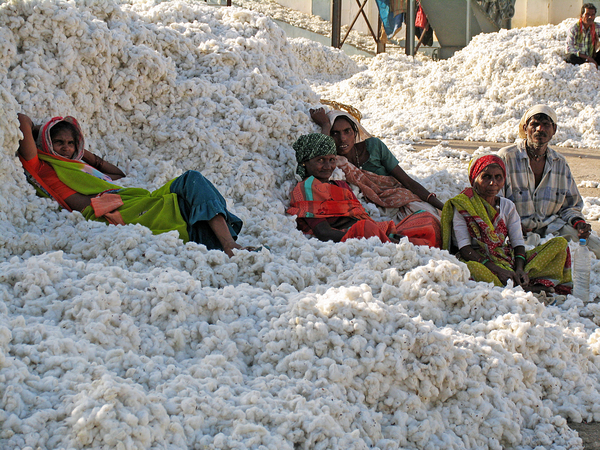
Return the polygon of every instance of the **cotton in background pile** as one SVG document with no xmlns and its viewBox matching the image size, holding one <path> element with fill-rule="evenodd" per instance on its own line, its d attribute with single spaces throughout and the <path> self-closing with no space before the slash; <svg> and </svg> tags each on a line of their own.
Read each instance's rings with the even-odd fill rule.
<svg viewBox="0 0 600 450">
<path fill-rule="evenodd" d="M 195 3 L 14 1 L 0 4 L 0 149 L 4 162 L 0 166 L 0 430 L 1 448 L 271 448 L 275 449 L 516 448 L 581 448 L 581 441 L 565 421 L 600 420 L 598 309 L 571 297 L 561 307 L 546 307 L 520 289 L 500 289 L 468 281 L 467 268 L 446 252 L 403 243 L 383 245 L 375 239 L 333 244 L 305 238 L 284 211 L 295 180 L 292 143 L 300 134 L 316 131 L 307 114 L 322 96 L 352 104 L 363 112 L 367 128 L 384 138 L 407 171 L 445 201 L 465 187 L 467 154 L 440 145 L 416 154 L 406 140 L 419 137 L 478 138 L 487 124 L 495 137 L 514 138 L 517 117 L 531 104 L 542 101 L 555 105 L 566 131 L 558 137 L 590 145 L 599 140 L 596 125 L 578 129 L 576 117 L 592 118 L 596 102 L 566 95 L 558 100 L 541 88 L 554 82 L 562 71 L 591 96 L 594 71 L 562 65 L 557 54 L 567 25 L 506 32 L 479 38 L 453 59 L 439 63 L 380 56 L 367 63 L 304 40 L 289 40 L 268 17 L 237 8 L 214 8 Z M 214 183 L 245 223 L 240 242 L 244 245 L 268 244 L 272 251 L 242 252 L 231 258 L 193 243 L 183 244 L 174 233 L 155 236 L 141 226 L 112 226 L 84 221 L 80 214 L 61 211 L 54 201 L 36 198 L 15 155 L 19 138 L 17 112 L 27 113 L 37 123 L 56 115 L 75 115 L 83 127 L 89 149 L 124 169 L 127 185 L 155 188 L 187 169 L 198 169 Z M 539 95 L 516 102 L 484 96 L 511 96 L 500 89 L 531 73 L 539 75 Z M 421 83 L 439 94 L 435 103 L 418 99 Z M 463 75 L 476 67 L 481 68 L 469 82 Z M 592 293 L 600 297 L 600 286 L 593 284 Z"/>
</svg>

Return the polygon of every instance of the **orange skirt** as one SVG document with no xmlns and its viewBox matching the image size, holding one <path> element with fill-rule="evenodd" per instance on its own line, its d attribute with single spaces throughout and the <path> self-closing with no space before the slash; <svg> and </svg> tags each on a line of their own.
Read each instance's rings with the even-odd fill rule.
<svg viewBox="0 0 600 450">
<path fill-rule="evenodd" d="M 370 220 L 360 220 L 351 227 L 340 241 L 344 242 L 349 239 L 356 238 L 363 238 L 378 237 L 383 243 L 390 242 L 389 236 L 391 235 L 399 239 L 406 236 L 410 242 L 416 245 L 425 245 L 433 247 L 441 248 L 442 240 L 441 226 L 440 222 L 433 214 L 423 211 L 418 211 L 405 218 L 397 226 L 393 221 L 377 222 Z"/>
</svg>

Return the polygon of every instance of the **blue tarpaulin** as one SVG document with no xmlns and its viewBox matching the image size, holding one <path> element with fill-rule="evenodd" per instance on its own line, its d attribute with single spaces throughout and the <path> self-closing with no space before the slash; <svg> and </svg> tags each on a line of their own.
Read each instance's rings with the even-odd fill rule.
<svg viewBox="0 0 600 450">
<path fill-rule="evenodd" d="M 390 37 L 401 27 L 404 20 L 407 4 L 407 0 L 376 0 L 380 16 L 387 36 Z"/>
</svg>

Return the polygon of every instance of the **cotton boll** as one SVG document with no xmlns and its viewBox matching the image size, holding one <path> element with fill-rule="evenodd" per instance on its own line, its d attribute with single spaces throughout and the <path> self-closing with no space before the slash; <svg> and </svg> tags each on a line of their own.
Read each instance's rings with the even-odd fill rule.
<svg viewBox="0 0 600 450">
<path fill-rule="evenodd" d="M 567 145 L 595 145 L 590 132 L 595 126 L 579 126 L 577 122 L 588 121 L 596 115 L 584 113 L 587 106 L 593 104 L 593 90 L 589 92 L 589 82 L 579 83 L 582 79 L 600 80 L 589 67 L 564 64 L 561 60 L 568 27 L 573 24 L 570 19 L 557 26 L 534 27 L 520 30 L 503 30 L 498 33 L 482 34 L 473 39 L 468 46 L 449 60 L 436 62 L 413 62 L 404 56 L 392 57 L 382 54 L 373 59 L 367 72 L 361 72 L 340 84 L 319 86 L 321 95 L 327 98 L 351 104 L 362 111 L 377 111 L 372 120 L 367 116 L 368 129 L 380 136 L 387 137 L 438 137 L 509 142 L 516 137 L 516 126 L 523 111 L 535 103 L 547 103 L 559 110 L 560 126 L 555 141 Z M 573 95 L 583 102 L 575 108 L 564 106 L 565 100 Z M 535 99 L 529 99 L 533 88 L 538 93 Z M 380 83 L 393 87 L 380 90 Z M 377 128 L 384 124 L 403 124 L 399 125 Z M 451 125 L 444 119 L 452 115 Z M 503 72 L 503 77 L 497 77 L 498 70 Z"/>
<path fill-rule="evenodd" d="M 0 93 L 6 113 L 0 120 L 0 146 L 7 162 L 0 170 L 4 195 L 0 196 L 0 378 L 6 392 L 0 407 L 6 446 L 19 448 L 192 446 L 290 448 L 405 448 L 524 447 L 577 448 L 581 445 L 562 417 L 591 420 L 598 417 L 597 356 L 593 305 L 587 305 L 588 319 L 580 318 L 583 306 L 570 297 L 560 308 L 546 306 L 518 288 L 503 289 L 469 281 L 466 267 L 444 251 L 411 245 L 408 241 L 383 245 L 375 239 L 332 244 L 303 236 L 285 212 L 294 182 L 295 158 L 291 145 L 299 135 L 317 130 L 306 112 L 323 96 L 352 104 L 363 112 L 365 127 L 384 138 L 405 170 L 446 201 L 466 186 L 466 154 L 441 144 L 418 154 L 410 144 L 410 136 L 514 139 L 518 119 L 534 85 L 546 88 L 554 101 L 565 102 L 576 91 L 594 104 L 593 74 L 560 63 L 557 52 L 563 25 L 483 35 L 447 63 L 383 55 L 372 60 L 350 59 L 341 53 L 303 40 L 289 40 L 269 18 L 238 8 L 217 8 L 182 2 L 120 4 L 99 0 L 85 5 L 3 4 L 0 16 L 3 43 Z M 175 233 L 153 236 L 147 228 L 86 222 L 80 214 L 60 210 L 53 201 L 35 198 L 14 155 L 19 139 L 16 112 L 28 113 L 36 123 L 57 114 L 73 114 L 81 121 L 89 149 L 126 170 L 122 185 L 156 188 L 188 169 L 201 170 L 226 197 L 229 209 L 245 221 L 238 243 L 271 246 L 258 252 L 236 251 L 233 258 L 194 243 L 183 244 Z M 581 122 L 593 137 L 593 111 L 555 105 L 565 126 L 564 138 L 575 139 Z M 555 93 L 560 77 L 572 80 L 572 86 Z"/>
</svg>

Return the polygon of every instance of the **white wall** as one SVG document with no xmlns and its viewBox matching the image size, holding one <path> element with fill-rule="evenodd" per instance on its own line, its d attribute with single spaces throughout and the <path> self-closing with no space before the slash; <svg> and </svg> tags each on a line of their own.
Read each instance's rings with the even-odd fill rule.
<svg viewBox="0 0 600 450">
<path fill-rule="evenodd" d="M 583 3 L 594 3 L 600 12 L 600 0 L 516 0 L 515 7 L 515 15 L 512 20 L 512 28 L 550 24 L 557 24 L 570 17 L 578 17 Z M 275 0 L 281 5 L 309 14 L 318 14 L 317 10 L 313 11 L 316 0 Z M 342 25 L 349 25 L 358 11 L 358 6 L 355 0 L 342 0 Z M 375 0 L 369 0 L 365 8 L 368 17 L 374 31 L 376 32 L 378 10 Z M 354 30 L 369 33 L 368 28 L 362 16 L 360 16 L 353 28 Z M 323 0 L 319 0 L 319 7 L 323 10 Z"/>
<path fill-rule="evenodd" d="M 306 14 L 312 14 L 312 0 L 276 0 L 280 5 L 299 11 Z"/>
<path fill-rule="evenodd" d="M 571 17 L 578 17 L 583 3 L 594 3 L 600 10 L 600 0 L 517 0 L 515 4 L 515 15 L 512 20 L 512 28 L 531 26 L 536 26 L 550 24 L 557 24 Z"/>
<path fill-rule="evenodd" d="M 350 25 L 350 24 L 359 10 L 359 7 L 355 1 L 346 0 L 342 2 L 342 25 Z M 378 13 L 377 3 L 373 0 L 369 0 L 364 9 L 365 13 L 366 13 L 372 28 L 375 33 L 377 33 Z M 370 33 L 364 18 L 361 14 L 353 27 L 353 30 L 360 31 L 366 33 Z M 344 33 L 342 33 L 342 39 L 343 37 Z"/>
<path fill-rule="evenodd" d="M 320 11 L 313 11 L 313 0 L 275 0 L 281 5 L 308 14 L 318 14 Z M 355 0 L 342 0 L 342 11 L 341 15 L 342 25 L 350 25 L 359 9 Z M 377 32 L 378 9 L 375 0 L 369 0 L 364 10 L 368 17 L 374 32 Z M 353 27 L 353 30 L 369 33 L 369 30 L 362 13 Z M 344 34 L 342 33 L 342 39 Z"/>
</svg>

